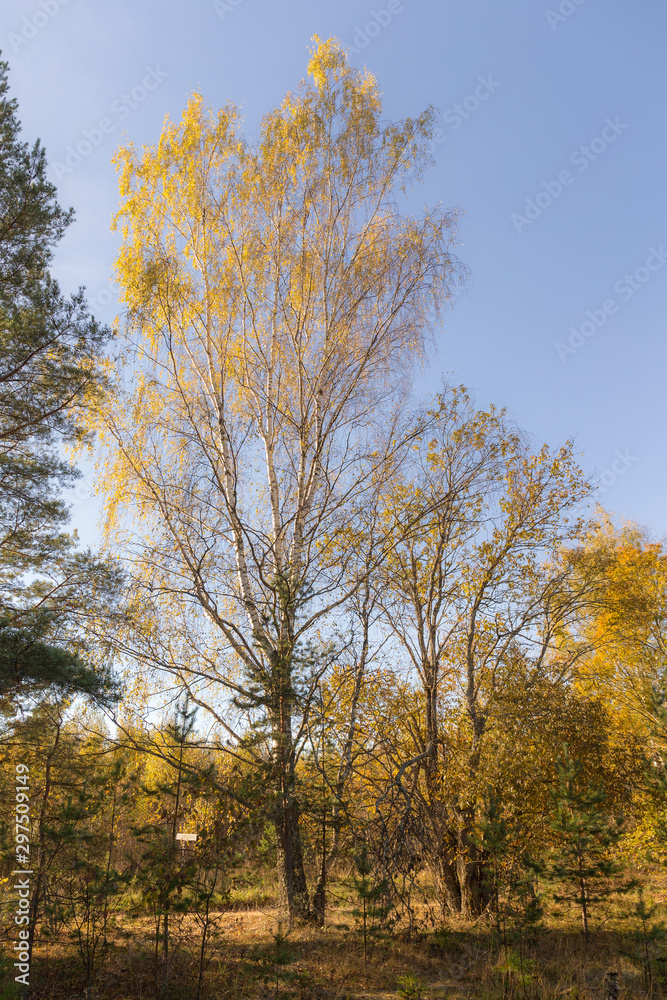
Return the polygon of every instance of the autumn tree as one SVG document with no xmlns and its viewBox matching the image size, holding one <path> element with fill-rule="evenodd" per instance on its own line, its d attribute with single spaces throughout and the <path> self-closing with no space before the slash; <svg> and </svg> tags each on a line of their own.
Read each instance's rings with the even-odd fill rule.
<svg viewBox="0 0 667 1000">
<path fill-rule="evenodd" d="M 319 679 L 336 656 L 331 617 L 359 587 L 367 570 L 357 560 L 356 524 L 361 511 L 373 504 L 390 471 L 402 461 L 414 433 L 403 414 L 408 373 L 423 354 L 437 306 L 457 273 L 450 253 L 452 217 L 434 209 L 414 218 L 399 211 L 398 198 L 410 177 L 418 177 L 427 162 L 432 113 L 386 125 L 375 80 L 350 68 L 339 43 L 315 40 L 307 82 L 264 119 L 258 148 L 250 150 L 238 133 L 239 111 L 230 105 L 214 115 L 193 95 L 180 123 L 166 123 L 157 146 L 119 152 L 121 204 L 117 222 L 124 239 L 117 266 L 133 342 L 115 404 L 99 414 L 111 449 L 104 481 L 111 524 L 131 537 L 137 579 L 148 581 L 148 624 L 123 639 L 128 651 L 155 661 L 141 642 L 178 620 L 182 644 L 170 634 L 169 654 L 156 659 L 190 684 L 192 696 L 224 718 L 231 698 L 266 725 L 271 747 L 270 772 L 280 885 L 291 917 L 310 916 L 300 832 L 295 766 Z M 388 540 L 378 539 L 378 560 Z"/>
<path fill-rule="evenodd" d="M 490 728 L 502 727 L 504 695 L 516 689 L 521 697 L 546 678 L 566 681 L 586 648 L 578 629 L 590 596 L 589 582 L 576 574 L 576 557 L 563 554 L 563 547 L 583 540 L 586 525 L 579 512 L 591 488 L 572 459 L 571 446 L 536 451 L 502 412 L 476 410 L 463 390 L 449 390 L 439 395 L 427 433 L 419 436 L 413 459 L 393 480 L 391 492 L 383 497 L 383 508 L 398 537 L 383 567 L 381 599 L 387 625 L 420 680 L 423 698 L 423 723 L 410 764 L 424 773 L 422 820 L 426 850 L 437 876 L 443 901 L 450 911 L 476 915 L 485 908 L 483 859 L 475 845 L 478 804 L 485 790 L 481 755 Z M 404 795 L 405 808 L 413 809 L 420 795 L 417 783 L 410 798 Z M 405 532 L 406 513 L 415 530 Z M 447 791 L 443 791 L 443 769 L 447 767 Z M 447 764 L 455 758 L 460 762 L 455 772 Z M 445 713 L 452 722 L 443 729 Z"/>
<path fill-rule="evenodd" d="M 591 533 L 579 561 L 579 571 L 582 577 L 597 581 L 597 598 L 589 606 L 586 627 L 592 653 L 582 665 L 579 675 L 579 689 L 593 696 L 603 697 L 613 707 L 618 720 L 630 731 L 655 733 L 656 697 L 664 688 L 664 665 L 667 654 L 667 553 L 663 544 L 650 538 L 649 533 L 635 525 L 627 524 L 618 529 L 605 517 Z"/>
<path fill-rule="evenodd" d="M 431 424 L 415 443 L 414 456 L 391 482 L 391 490 L 383 498 L 383 513 L 397 533 L 397 542 L 379 572 L 378 598 L 388 627 L 420 681 L 423 697 L 423 740 L 418 737 L 416 752 L 406 754 L 424 774 L 425 789 L 420 821 L 426 852 L 433 864 L 441 896 L 447 899 L 450 910 L 459 910 L 461 896 L 455 866 L 456 845 L 441 794 L 442 737 L 440 731 L 442 687 L 448 680 L 443 674 L 445 652 L 459 618 L 454 610 L 461 590 L 463 567 L 469 558 L 471 542 L 479 535 L 488 505 L 502 475 L 502 455 L 511 445 L 512 431 L 503 426 L 502 415 L 476 411 L 463 387 L 445 389 L 434 402 Z M 404 795 L 408 809 L 416 805 L 417 785 L 410 800 Z M 414 529 L 406 533 L 403 528 L 406 517 L 414 523 Z"/>
</svg>

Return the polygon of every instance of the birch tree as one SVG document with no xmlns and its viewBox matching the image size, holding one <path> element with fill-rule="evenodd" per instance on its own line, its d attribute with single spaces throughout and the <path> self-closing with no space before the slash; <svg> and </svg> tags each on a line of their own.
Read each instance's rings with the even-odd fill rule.
<svg viewBox="0 0 667 1000">
<path fill-rule="evenodd" d="M 339 43 L 314 41 L 308 80 L 263 120 L 258 147 L 249 150 L 239 133 L 239 111 L 230 105 L 215 114 L 194 94 L 179 123 L 166 122 L 158 144 L 138 152 L 130 146 L 118 153 L 121 201 L 117 222 L 123 236 L 117 271 L 127 307 L 129 344 L 115 399 L 98 417 L 110 449 L 102 479 L 107 498 L 110 530 L 133 544 L 135 573 L 152 589 L 153 629 L 168 629 L 177 617 L 187 625 L 181 674 L 224 721 L 223 701 L 233 699 L 264 722 L 271 746 L 272 813 L 277 832 L 279 881 L 291 918 L 311 915 L 300 838 L 296 764 L 317 682 L 332 658 L 326 651 L 332 616 L 361 585 L 366 569 L 356 566 L 358 514 L 374 503 L 385 480 L 404 458 L 414 433 L 403 411 L 410 376 L 436 326 L 437 308 L 459 273 L 452 255 L 452 216 L 435 207 L 417 217 L 400 212 L 399 201 L 409 178 L 418 178 L 428 162 L 433 113 L 385 124 L 375 79 L 350 68 Z"/>
</svg>

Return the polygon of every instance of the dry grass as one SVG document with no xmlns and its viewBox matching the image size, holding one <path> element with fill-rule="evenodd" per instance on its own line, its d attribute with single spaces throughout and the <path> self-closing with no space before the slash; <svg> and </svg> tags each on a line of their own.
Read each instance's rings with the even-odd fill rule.
<svg viewBox="0 0 667 1000">
<path fill-rule="evenodd" d="M 201 1000 L 236 1000 L 265 997 L 335 1000 L 350 997 L 402 998 L 406 1000 L 493 1000 L 507 996 L 521 1000 L 590 1000 L 604 998 L 605 975 L 610 971 L 618 972 L 620 998 L 667 997 L 667 990 L 656 980 L 648 990 L 631 936 L 637 922 L 627 916 L 633 904 L 627 900 L 610 913 L 588 947 L 569 914 L 555 914 L 524 957 L 523 974 L 515 950 L 513 971 L 503 971 L 504 954 L 488 924 L 480 920 L 476 925 L 452 921 L 436 933 L 421 931 L 409 938 L 403 930 L 371 943 L 365 971 L 360 935 L 350 908 L 340 907 L 329 912 L 325 928 L 295 927 L 286 942 L 292 960 L 281 966 L 275 964 L 275 937 L 282 915 L 276 907 L 233 910 L 216 915 L 216 934 L 212 941 Z M 99 1000 L 153 1000 L 155 993 L 151 922 L 122 915 L 118 917 L 105 967 L 97 979 L 93 996 Z M 61 938 L 36 950 L 32 970 L 32 996 L 41 1000 L 72 1000 L 83 996 L 81 970 L 70 943 Z M 171 983 L 162 1000 L 196 1000 L 198 927 L 192 918 L 182 918 L 174 927 L 174 965 Z"/>
</svg>

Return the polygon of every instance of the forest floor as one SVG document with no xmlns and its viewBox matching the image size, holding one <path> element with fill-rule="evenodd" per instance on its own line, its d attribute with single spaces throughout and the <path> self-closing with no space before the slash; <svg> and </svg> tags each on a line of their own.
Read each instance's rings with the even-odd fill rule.
<svg viewBox="0 0 667 1000">
<path fill-rule="evenodd" d="M 192 917 L 172 918 L 172 956 L 168 982 L 164 988 L 155 978 L 154 926 L 146 918 L 134 919 L 122 912 L 115 916 L 107 957 L 93 977 L 89 1000 L 236 1000 L 247 998 L 311 1000 L 372 1000 L 492 1000 L 496 998 L 586 1000 L 667 997 L 667 939 L 661 937 L 657 912 L 642 936 L 633 901 L 626 898 L 593 925 L 591 940 L 587 946 L 573 913 L 556 913 L 546 920 L 532 945 L 511 944 L 506 951 L 486 918 L 471 924 L 452 920 L 433 930 L 395 930 L 391 935 L 368 937 L 365 963 L 361 922 L 348 905 L 329 910 L 325 928 L 295 927 L 288 934 L 279 910 L 271 905 L 216 913 L 199 994 L 201 927 Z M 86 996 L 82 957 L 65 932 L 35 949 L 31 971 L 30 1000 L 77 1000 Z"/>
</svg>

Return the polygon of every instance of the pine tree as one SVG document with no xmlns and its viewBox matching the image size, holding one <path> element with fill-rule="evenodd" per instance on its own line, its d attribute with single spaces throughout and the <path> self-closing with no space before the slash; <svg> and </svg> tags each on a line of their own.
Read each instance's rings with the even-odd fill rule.
<svg viewBox="0 0 667 1000">
<path fill-rule="evenodd" d="M 38 139 L 31 148 L 19 139 L 21 127 L 16 116 L 17 101 L 8 98 L 7 63 L 0 63 L 0 449 L 15 459 L 25 445 L 51 444 L 56 433 L 67 441 L 84 440 L 83 410 L 92 397 L 102 391 L 106 382 L 98 361 L 111 332 L 96 322 L 88 312 L 82 290 L 67 299 L 47 271 L 56 246 L 74 217 L 71 209 L 65 212 L 57 202 L 55 187 L 46 180 L 46 154 Z M 52 454 L 42 474 L 65 475 L 65 468 Z"/>
<path fill-rule="evenodd" d="M 637 919 L 637 923 L 631 937 L 634 945 L 633 951 L 628 953 L 635 962 L 639 961 L 643 971 L 644 987 L 652 994 L 655 973 L 664 980 L 664 974 L 667 957 L 665 952 L 666 932 L 664 921 L 654 920 L 658 907 L 654 902 L 644 897 L 643 889 L 639 886 L 638 895 L 633 914 Z"/>
<path fill-rule="evenodd" d="M 590 940 L 590 916 L 592 907 L 615 893 L 629 889 L 633 883 L 622 886 L 612 881 L 620 872 L 619 866 L 609 857 L 609 851 L 617 842 L 623 830 L 622 818 L 610 816 L 601 809 L 606 797 L 604 790 L 591 784 L 585 789 L 581 788 L 581 776 L 583 768 L 579 761 L 570 759 L 568 748 L 564 744 L 562 757 L 556 764 L 558 787 L 550 791 L 555 805 L 551 827 L 556 839 L 556 854 L 546 871 L 547 878 L 563 884 L 565 890 L 554 897 L 558 901 L 568 901 L 580 907 L 583 933 L 587 944 Z"/>
<path fill-rule="evenodd" d="M 32 147 L 21 140 L 16 101 L 8 97 L 7 64 L 0 61 L 0 698 L 6 702 L 54 686 L 62 691 L 114 696 L 109 672 L 95 670 L 87 661 L 81 621 L 93 608 L 100 609 L 112 598 L 119 584 L 118 573 L 89 554 L 77 552 L 77 537 L 63 531 L 69 515 L 59 493 L 77 479 L 79 472 L 59 455 L 59 445 L 81 443 L 88 439 L 83 417 L 89 405 L 103 393 L 106 383 L 102 356 L 111 333 L 89 314 L 82 290 L 67 298 L 48 271 L 55 247 L 73 218 L 57 203 L 55 187 L 47 180 L 45 151 L 38 140 Z"/>
<path fill-rule="evenodd" d="M 154 975 L 156 992 L 161 981 L 161 996 L 168 988 L 172 963 L 170 922 L 172 914 L 187 911 L 189 904 L 188 890 L 195 886 L 197 872 L 194 858 L 181 856 L 176 836 L 186 801 L 186 757 L 188 748 L 193 746 L 195 710 L 191 709 L 186 698 L 177 707 L 173 718 L 166 726 L 163 757 L 171 765 L 172 773 L 164 780 L 142 787 L 144 794 L 155 801 L 156 821 L 131 830 L 144 848 L 137 869 L 135 879 L 142 900 L 153 916 L 155 927 Z M 163 957 L 160 962 L 160 944 Z"/>
<path fill-rule="evenodd" d="M 359 905 L 352 911 L 354 917 L 360 921 L 363 941 L 364 969 L 367 970 L 368 938 L 377 935 L 382 928 L 391 924 L 388 918 L 393 906 L 389 896 L 390 883 L 387 878 L 378 879 L 374 873 L 374 865 L 369 855 L 367 845 L 363 842 L 360 852 L 353 858 L 357 874 L 351 880 Z"/>
<path fill-rule="evenodd" d="M 62 846 L 61 872 L 56 887 L 56 898 L 62 918 L 77 949 L 85 977 L 85 998 L 92 996 L 94 978 L 107 957 L 107 935 L 110 907 L 117 898 L 125 883 L 124 875 L 112 865 L 108 847 L 110 836 L 106 827 L 110 819 L 106 808 L 108 801 L 114 797 L 111 785 L 115 776 L 113 771 L 94 773 L 61 808 L 57 826 L 52 832 Z"/>
<path fill-rule="evenodd" d="M 535 938 L 543 912 L 541 901 L 535 890 L 535 879 L 541 868 L 522 845 L 525 831 L 519 826 L 512 827 L 497 795 L 490 788 L 486 794 L 481 814 L 480 835 L 476 844 L 484 860 L 485 880 L 484 889 L 488 896 L 495 920 L 496 932 L 504 953 L 502 971 L 504 988 L 507 992 L 517 974 L 521 982 L 528 975 L 532 962 L 525 957 L 525 945 Z M 512 952 L 510 947 L 518 947 L 518 955 Z"/>
</svg>

